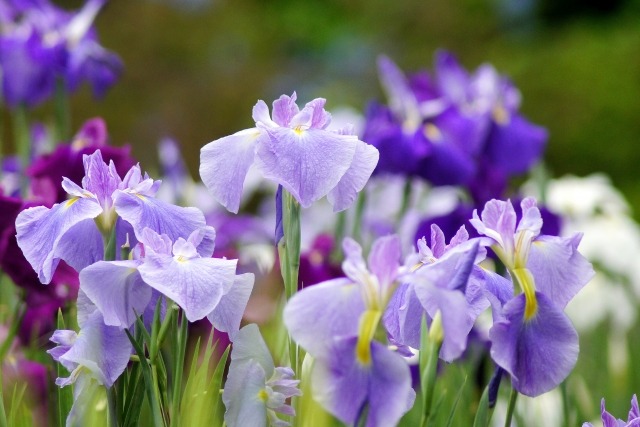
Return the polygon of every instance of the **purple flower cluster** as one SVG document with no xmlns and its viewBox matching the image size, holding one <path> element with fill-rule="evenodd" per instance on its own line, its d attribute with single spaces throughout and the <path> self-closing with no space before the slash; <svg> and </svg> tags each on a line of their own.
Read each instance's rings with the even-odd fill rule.
<svg viewBox="0 0 640 427">
<path fill-rule="evenodd" d="M 593 275 L 591 265 L 576 251 L 581 235 L 565 238 L 540 235 L 542 220 L 533 198 L 522 201 L 522 220 L 516 224 L 516 214 L 510 202 L 492 200 L 487 203 L 480 217 L 475 213 L 471 223 L 483 237 L 471 239 L 463 226 L 447 245 L 440 227 L 432 226 L 430 248 L 424 238 L 418 241 L 418 252 L 410 255 L 402 266 L 398 236 L 383 237 L 374 242 L 366 264 L 363 258 L 361 247 L 351 239 L 345 239 L 343 271 L 347 277 L 330 280 L 301 290 L 289 301 L 284 311 L 284 321 L 292 337 L 314 360 L 311 378 L 314 397 L 330 412 L 345 423 L 354 424 L 366 413 L 366 426 L 394 425 L 413 404 L 414 396 L 409 368 L 402 356 L 411 356 L 414 349 L 421 347 L 421 321 L 426 317 L 430 338 L 440 343 L 440 359 L 450 362 L 460 357 L 466 348 L 469 334 L 479 314 L 491 305 L 494 321 L 490 334 L 492 359 L 511 376 L 513 387 L 522 394 L 536 396 L 552 389 L 562 382 L 574 367 L 578 352 L 577 333 L 563 311 L 567 303 Z M 480 266 L 486 255 L 485 247 L 490 247 L 505 265 L 509 276 L 503 277 Z M 387 347 L 386 342 L 393 345 L 396 352 Z"/>
<path fill-rule="evenodd" d="M 51 207 L 37 206 L 21 211 L 16 219 L 17 242 L 42 283 L 50 283 L 62 260 L 80 273 L 80 291 L 77 304 L 80 333 L 58 330 L 51 339 L 58 345 L 50 353 L 71 372 L 71 377 L 56 382 L 62 386 L 83 379 L 80 389 L 93 380 L 109 388 L 125 369 L 132 351 L 131 345 L 123 329 L 131 327 L 138 314 L 151 318 L 159 298 L 166 298 L 175 302 L 184 312 L 187 320 L 194 321 L 207 317 L 213 326 L 233 337 L 238 331 L 242 315 L 253 286 L 253 274 L 236 275 L 236 260 L 213 258 L 215 230 L 205 224 L 203 213 L 197 209 L 174 206 L 154 198 L 161 183 L 150 178 L 136 164 L 121 179 L 112 160 L 108 165 L 103 161 L 101 150 L 83 157 L 85 175 L 81 187 L 64 176 L 61 184 L 70 198 Z M 109 245 L 132 248 L 128 257 L 122 258 L 119 250 L 109 256 Z"/>
<path fill-rule="evenodd" d="M 363 138 L 380 151 L 380 160 L 376 169 L 377 174 L 389 173 L 422 178 L 434 185 L 458 185 L 467 188 L 475 201 L 481 204 L 495 197 L 502 197 L 509 178 L 526 172 L 541 159 L 548 133 L 542 128 L 529 122 L 519 113 L 520 93 L 506 77 L 499 75 L 491 65 L 483 65 L 470 75 L 449 52 L 439 52 L 436 56 L 434 75 L 423 71 L 408 77 L 388 58 L 382 56 L 378 62 L 380 78 L 388 99 L 388 105 L 373 103 L 368 107 Z"/>
<path fill-rule="evenodd" d="M 122 64 L 118 57 L 99 44 L 93 22 L 106 0 L 88 0 L 82 9 L 74 13 L 66 12 L 46 0 L 29 1 L 25 0 L 15 0 L 3 3 L 0 7 L 0 67 L 2 71 L 2 92 L 4 100 L 11 109 L 21 105 L 29 107 L 35 106 L 51 97 L 58 79 L 63 81 L 68 91 L 73 91 L 84 81 L 90 82 L 95 96 L 102 96 L 121 74 Z"/>
</svg>

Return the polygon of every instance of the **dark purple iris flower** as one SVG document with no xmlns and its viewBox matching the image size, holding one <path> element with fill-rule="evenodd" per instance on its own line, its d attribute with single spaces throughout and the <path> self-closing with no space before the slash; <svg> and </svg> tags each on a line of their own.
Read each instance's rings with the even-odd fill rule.
<svg viewBox="0 0 640 427">
<path fill-rule="evenodd" d="M 380 160 L 374 173 L 389 173 L 422 178 L 437 186 L 458 185 L 466 187 L 476 203 L 480 204 L 494 197 L 503 197 L 510 177 L 525 173 L 540 160 L 548 136 L 544 129 L 529 122 L 519 114 L 520 94 L 508 79 L 498 74 L 491 65 L 483 65 L 472 74 L 464 70 L 453 55 L 447 52 L 439 52 L 436 56 L 434 75 L 422 72 L 408 78 L 391 60 L 382 56 L 378 62 L 380 78 L 388 99 L 388 106 L 372 103 L 367 111 L 364 138 L 380 150 Z"/>
<path fill-rule="evenodd" d="M 64 176 L 79 185 L 85 174 L 83 162 L 83 156 L 93 154 L 97 149 L 101 150 L 103 158 L 106 162 L 113 161 L 118 171 L 127 171 L 136 164 L 135 160 L 130 156 L 131 146 L 115 147 L 107 145 L 108 135 L 105 122 L 102 118 L 93 118 L 85 122 L 78 132 L 72 139 L 70 143 L 58 145 L 52 153 L 42 155 L 36 158 L 26 172 L 31 179 L 31 190 L 34 196 L 50 205 L 66 200 L 67 194 L 60 185 Z"/>
<path fill-rule="evenodd" d="M 45 0 L 29 2 L 25 1 L 13 2 L 9 5 L 3 4 L 0 14 L 3 30 L 0 40 L 0 66 L 3 70 L 2 79 L 3 96 L 8 106 L 14 108 L 20 105 L 33 107 L 51 97 L 54 91 L 56 79 L 61 78 L 69 91 L 73 91 L 84 81 L 89 82 L 96 96 L 102 96 L 111 85 L 116 81 L 122 70 L 122 63 L 118 57 L 101 46 L 92 27 L 93 22 L 106 0 L 88 0 L 80 11 L 74 13 L 66 12 Z"/>
<path fill-rule="evenodd" d="M 310 249 L 301 255 L 299 274 L 299 289 L 343 276 L 340 264 L 332 263 L 331 255 L 335 245 L 333 237 L 325 234 L 320 234 L 315 238 Z"/>
</svg>

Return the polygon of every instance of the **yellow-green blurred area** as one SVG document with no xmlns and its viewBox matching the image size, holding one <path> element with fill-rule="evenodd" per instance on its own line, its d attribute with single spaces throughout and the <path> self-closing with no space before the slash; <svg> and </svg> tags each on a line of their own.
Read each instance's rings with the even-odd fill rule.
<svg viewBox="0 0 640 427">
<path fill-rule="evenodd" d="M 454 51 L 469 70 L 487 61 L 512 78 L 523 94 L 522 110 L 531 121 L 549 128 L 550 136 L 546 158 L 553 175 L 569 173 L 585 175 L 595 171 L 606 171 L 635 207 L 636 219 L 640 210 L 640 174 L 638 170 L 640 134 L 640 3 L 632 0 L 513 0 L 430 0 L 268 0 L 111 0 L 98 18 L 97 25 L 103 45 L 121 55 L 125 65 L 124 76 L 101 103 L 95 103 L 86 87 L 72 101 L 74 127 L 93 115 L 105 116 L 114 144 L 133 143 L 135 155 L 148 170 L 156 163 L 155 145 L 162 136 L 174 136 L 182 145 L 192 173 L 196 176 L 200 147 L 213 139 L 252 126 L 251 108 L 259 98 L 269 102 L 281 94 L 296 91 L 302 102 L 318 97 L 328 98 L 328 109 L 348 105 L 362 111 L 368 100 L 382 97 L 376 74 L 375 59 L 382 52 L 392 57 L 406 72 L 432 67 L 433 52 L 440 47 Z M 80 1 L 58 2 L 69 9 L 81 6 Z"/>
</svg>

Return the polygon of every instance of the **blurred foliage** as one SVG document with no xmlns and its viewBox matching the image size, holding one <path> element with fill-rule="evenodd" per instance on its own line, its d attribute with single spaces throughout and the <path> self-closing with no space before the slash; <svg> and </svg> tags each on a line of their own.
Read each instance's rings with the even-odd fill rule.
<svg viewBox="0 0 640 427">
<path fill-rule="evenodd" d="M 114 143 L 133 142 L 135 154 L 145 165 L 156 164 L 155 143 L 166 134 L 176 137 L 182 144 L 192 172 L 196 174 L 200 147 L 209 141 L 252 125 L 251 109 L 258 98 L 268 100 L 296 90 L 303 102 L 319 95 L 329 100 L 329 109 L 346 104 L 362 110 L 369 99 L 382 97 L 375 70 L 375 56 L 384 52 L 408 71 L 431 67 L 433 54 L 439 47 L 454 51 L 469 69 L 488 61 L 512 78 L 523 94 L 523 111 L 533 121 L 549 128 L 551 136 L 547 152 L 548 167 L 557 175 L 572 173 L 583 175 L 596 171 L 607 172 L 640 212 L 640 183 L 635 172 L 640 153 L 636 148 L 640 135 L 640 8 L 637 1 L 553 1 L 465 0 L 456 1 L 312 0 L 301 2 L 286 0 L 148 1 L 111 1 L 97 22 L 104 45 L 120 53 L 127 68 L 122 80 L 101 103 L 94 103 L 87 89 L 74 99 L 75 125 L 94 114 L 106 117 Z M 74 7 L 79 3 L 70 1 L 62 4 Z"/>
</svg>

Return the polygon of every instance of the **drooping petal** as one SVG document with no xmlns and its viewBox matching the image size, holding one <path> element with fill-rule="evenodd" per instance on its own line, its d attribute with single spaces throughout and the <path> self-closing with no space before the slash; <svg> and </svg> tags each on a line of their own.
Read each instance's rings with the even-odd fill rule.
<svg viewBox="0 0 640 427">
<path fill-rule="evenodd" d="M 229 260 L 213 258 L 197 258 L 186 260 L 148 252 L 143 264 L 137 268 L 144 282 L 173 300 L 184 310 L 188 320 L 192 322 L 203 318 L 215 309 L 223 295 L 228 292 L 234 281 L 237 260 Z"/>
<path fill-rule="evenodd" d="M 265 373 L 261 366 L 254 360 L 249 360 L 238 362 L 232 360 L 224 390 L 222 397 L 226 410 L 224 417 L 225 423 L 230 427 L 241 427 L 246 426 L 267 427 L 267 408 L 264 401 L 260 400 L 265 388 Z"/>
<path fill-rule="evenodd" d="M 519 174 L 527 171 L 541 159 L 548 136 L 548 132 L 542 127 L 533 124 L 518 114 L 512 114 L 502 123 L 495 124 L 492 128 L 486 150 L 492 164 L 509 174 Z"/>
<path fill-rule="evenodd" d="M 266 178 L 274 181 L 281 185 L 290 192 L 303 208 L 307 208 L 314 202 L 328 194 L 338 183 L 352 164 L 358 140 L 356 136 L 342 135 L 327 131 L 315 129 L 299 130 L 284 128 L 266 129 L 268 136 L 258 146 L 256 153 L 256 164 Z"/>
<path fill-rule="evenodd" d="M 117 214 L 132 225 L 137 239 L 141 240 L 142 229 L 149 228 L 160 234 L 166 234 L 173 242 L 181 237 L 185 239 L 195 230 L 199 230 L 205 226 L 204 214 L 199 209 L 191 207 L 181 207 L 170 204 L 155 198 L 139 194 L 133 194 L 129 192 L 119 190 L 114 193 L 114 203 Z"/>
<path fill-rule="evenodd" d="M 315 357 L 325 354 L 330 351 L 334 339 L 338 337 L 358 335 L 358 324 L 360 316 L 365 309 L 359 286 L 345 278 L 341 278 L 328 281 L 305 288 L 294 295 L 285 307 L 283 315 L 284 322 L 291 336 L 298 344 Z"/>
<path fill-rule="evenodd" d="M 422 305 L 416 295 L 412 285 L 403 282 L 398 288 L 389 302 L 384 315 L 384 323 L 389 335 L 397 345 L 403 345 L 412 347 L 416 349 L 420 348 L 420 341 L 421 323 L 423 315 L 425 311 Z"/>
<path fill-rule="evenodd" d="M 231 341 L 234 341 L 234 337 L 240 326 L 241 321 L 254 285 L 255 276 L 251 273 L 247 273 L 235 276 L 234 282 L 229 291 L 223 295 L 219 303 L 213 311 L 208 314 L 207 318 L 216 329 L 229 334 Z"/>
<path fill-rule="evenodd" d="M 579 233 L 569 238 L 550 236 L 542 236 L 534 241 L 530 250 L 527 266 L 534 276 L 536 289 L 545 294 L 558 308 L 563 309 L 568 303 L 589 281 L 595 274 L 591 263 L 578 252 L 577 248 L 583 235 Z"/>
<path fill-rule="evenodd" d="M 498 365 L 511 374 L 514 388 L 523 394 L 533 397 L 537 396 L 554 388 L 566 378 L 573 368 L 577 360 L 579 343 L 577 332 L 565 314 L 542 293 L 536 291 L 537 312 L 530 320 L 524 320 L 525 302 L 525 294 L 520 294 L 507 303 L 504 308 L 504 319 L 496 322 L 490 331 L 491 347 L 491 356 Z"/>
<path fill-rule="evenodd" d="M 51 209 L 41 206 L 26 209 L 19 214 L 16 220 L 17 241 L 26 258 L 37 273 L 41 282 L 47 284 L 51 281 L 55 269 L 60 259 L 58 246 L 63 236 L 75 225 L 84 220 L 96 218 L 103 210 L 94 198 L 73 198 L 65 202 L 54 205 Z M 77 244 L 80 242 L 76 241 L 67 244 Z"/>
<path fill-rule="evenodd" d="M 400 419 L 412 406 L 415 398 L 415 393 L 411 387 L 411 376 L 408 366 L 401 356 L 392 352 L 382 345 L 376 342 L 371 343 L 372 363 L 365 366 L 357 362 L 355 355 L 357 338 L 339 341 L 328 359 L 316 359 L 312 373 L 312 389 L 314 397 L 328 411 L 348 425 L 353 425 L 358 421 L 358 417 L 366 414 L 367 426 L 385 426 L 396 425 Z"/>
<path fill-rule="evenodd" d="M 379 153 L 377 149 L 371 145 L 358 141 L 352 163 L 347 171 L 340 180 L 336 186 L 327 195 L 329 203 L 333 205 L 334 212 L 341 211 L 351 206 L 357 195 L 364 187 L 376 166 L 379 159 Z"/>
<path fill-rule="evenodd" d="M 104 241 L 102 235 L 96 226 L 95 221 L 91 219 L 86 219 L 81 221 L 68 230 L 60 239 L 55 252 L 57 257 L 61 258 L 74 269 L 79 272 L 86 267 L 100 260 L 104 259 Z M 82 244 L 77 243 L 82 241 Z"/>
<path fill-rule="evenodd" d="M 249 168 L 254 163 L 254 155 L 257 143 L 264 134 L 258 127 L 238 132 L 232 135 L 210 142 L 201 149 L 200 162 L 200 175 L 203 182 L 216 199 L 220 203 L 228 210 L 234 213 L 238 212 L 245 178 Z"/>
<path fill-rule="evenodd" d="M 98 308 L 102 314 L 106 325 L 119 327 L 123 329 L 131 326 L 139 315 L 143 314 L 151 298 L 152 288 L 145 284 L 136 268 L 142 263 L 138 261 L 118 261 L 110 262 L 100 261 L 82 270 L 80 274 L 80 286 L 88 297 Z"/>
<path fill-rule="evenodd" d="M 96 311 L 87 318 L 69 351 L 59 357 L 59 361 L 66 366 L 77 366 L 73 369 L 88 369 L 93 377 L 106 387 L 111 387 L 115 381 L 122 373 L 128 364 L 132 349 L 130 342 L 124 331 L 119 328 L 105 325 L 101 313 Z M 72 375 L 68 378 L 58 378 L 55 383 L 60 386 L 70 384 L 76 378 Z"/>
</svg>

